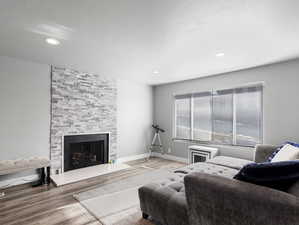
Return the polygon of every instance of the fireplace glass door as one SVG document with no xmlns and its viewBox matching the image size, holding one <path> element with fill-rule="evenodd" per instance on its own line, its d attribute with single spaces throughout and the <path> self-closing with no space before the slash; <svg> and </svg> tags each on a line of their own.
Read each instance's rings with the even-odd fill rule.
<svg viewBox="0 0 299 225">
<path fill-rule="evenodd" d="M 108 163 L 108 136 L 104 135 L 74 135 L 70 136 L 64 136 L 64 172 L 71 170 L 92 166 Z"/>
</svg>

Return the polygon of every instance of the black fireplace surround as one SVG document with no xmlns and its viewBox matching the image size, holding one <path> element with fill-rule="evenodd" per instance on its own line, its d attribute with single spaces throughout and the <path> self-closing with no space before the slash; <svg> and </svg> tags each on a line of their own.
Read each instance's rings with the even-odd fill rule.
<svg viewBox="0 0 299 225">
<path fill-rule="evenodd" d="M 92 134 L 90 135 L 74 135 L 64 136 L 64 172 L 76 169 L 108 163 L 109 145 L 109 134 Z"/>
</svg>

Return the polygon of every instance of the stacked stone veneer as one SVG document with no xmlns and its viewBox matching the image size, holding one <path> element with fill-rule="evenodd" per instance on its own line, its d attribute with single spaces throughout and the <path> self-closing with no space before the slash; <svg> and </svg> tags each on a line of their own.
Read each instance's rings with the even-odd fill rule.
<svg viewBox="0 0 299 225">
<path fill-rule="evenodd" d="M 92 74 L 82 73 L 74 70 L 56 67 L 52 67 L 51 98 L 51 149 L 50 147 L 52 170 L 62 170 L 62 159 L 63 155 L 62 142 L 63 135 L 100 133 L 110 132 L 110 137 L 109 155 L 110 159 L 116 159 L 117 137 L 117 114 L 117 104 L 116 100 L 117 96 L 116 81 L 102 76 Z"/>
</svg>

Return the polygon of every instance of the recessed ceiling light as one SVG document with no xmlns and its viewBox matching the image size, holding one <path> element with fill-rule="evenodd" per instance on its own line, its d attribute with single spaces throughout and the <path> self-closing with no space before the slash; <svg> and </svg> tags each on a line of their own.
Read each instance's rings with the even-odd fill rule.
<svg viewBox="0 0 299 225">
<path fill-rule="evenodd" d="M 221 52 L 216 54 L 217 57 L 221 57 L 224 56 L 224 53 Z"/>
<path fill-rule="evenodd" d="M 158 75 L 159 73 L 159 71 L 158 70 L 154 70 L 153 73 L 153 74 Z"/>
<path fill-rule="evenodd" d="M 47 38 L 46 41 L 48 44 L 55 45 L 59 45 L 60 43 L 57 39 L 51 38 Z"/>
</svg>

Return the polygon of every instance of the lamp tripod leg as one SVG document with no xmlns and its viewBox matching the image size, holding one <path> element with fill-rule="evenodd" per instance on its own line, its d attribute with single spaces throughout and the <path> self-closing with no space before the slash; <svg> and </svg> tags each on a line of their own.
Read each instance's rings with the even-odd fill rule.
<svg viewBox="0 0 299 225">
<path fill-rule="evenodd" d="M 159 148 L 162 155 L 163 154 L 164 154 L 163 146 L 161 140 L 159 133 L 158 135 Z"/>
<path fill-rule="evenodd" d="M 148 160 L 149 160 L 152 154 L 154 146 L 155 146 L 155 143 L 158 135 L 156 132 L 155 134 L 152 141 L 150 146 L 149 149 L 149 153 Z"/>
</svg>

